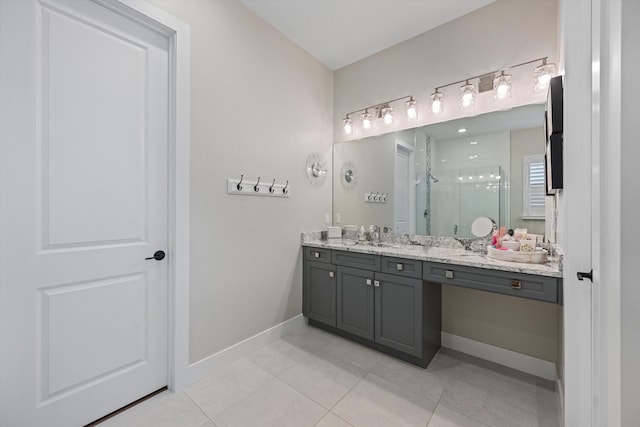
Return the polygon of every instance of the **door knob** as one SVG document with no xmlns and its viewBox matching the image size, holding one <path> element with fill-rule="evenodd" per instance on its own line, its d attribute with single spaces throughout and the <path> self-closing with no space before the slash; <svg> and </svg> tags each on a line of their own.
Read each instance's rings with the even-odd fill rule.
<svg viewBox="0 0 640 427">
<path fill-rule="evenodd" d="M 152 257 L 145 258 L 145 260 L 155 260 L 159 261 L 164 259 L 166 254 L 165 253 L 165 252 L 161 250 L 157 250 Z"/>
</svg>

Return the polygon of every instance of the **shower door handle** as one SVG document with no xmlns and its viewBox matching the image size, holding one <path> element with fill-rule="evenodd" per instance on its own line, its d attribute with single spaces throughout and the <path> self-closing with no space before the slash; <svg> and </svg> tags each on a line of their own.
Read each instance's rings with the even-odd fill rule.
<svg viewBox="0 0 640 427">
<path fill-rule="evenodd" d="M 458 230 L 458 226 L 456 223 L 453 228 L 454 228 L 453 231 L 454 231 L 454 235 L 457 235 Z"/>
</svg>

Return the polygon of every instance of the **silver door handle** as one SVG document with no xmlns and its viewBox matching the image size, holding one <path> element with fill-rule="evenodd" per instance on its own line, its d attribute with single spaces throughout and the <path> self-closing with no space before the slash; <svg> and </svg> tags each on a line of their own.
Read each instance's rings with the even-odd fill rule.
<svg viewBox="0 0 640 427">
<path fill-rule="evenodd" d="M 332 271 L 329 272 L 329 277 L 332 278 L 334 277 L 334 272 Z"/>
<path fill-rule="evenodd" d="M 381 286 L 380 285 L 380 282 L 377 280 L 374 281 L 374 286 L 377 287 Z"/>
<path fill-rule="evenodd" d="M 372 285 L 372 283 L 371 279 L 366 279 L 366 284 L 370 286 Z"/>
</svg>

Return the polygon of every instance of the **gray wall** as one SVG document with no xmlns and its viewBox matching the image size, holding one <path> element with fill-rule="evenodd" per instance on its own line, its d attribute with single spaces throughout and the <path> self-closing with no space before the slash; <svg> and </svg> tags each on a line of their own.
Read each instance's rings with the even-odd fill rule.
<svg viewBox="0 0 640 427">
<path fill-rule="evenodd" d="M 557 2 L 553 0 L 525 0 L 519 1 L 499 0 L 494 3 L 379 53 L 334 72 L 334 132 L 336 141 L 359 138 L 377 133 L 392 131 L 457 118 L 471 113 L 461 111 L 451 98 L 445 99 L 445 114 L 436 118 L 427 112 L 426 99 L 436 86 L 540 57 L 547 56 L 554 61 L 557 57 Z M 505 331 L 505 322 L 511 321 L 509 316 L 500 314 L 503 308 L 511 310 L 497 303 L 496 295 L 483 295 L 482 304 L 472 298 L 468 293 L 444 290 L 443 295 L 443 331 L 496 345 L 548 360 L 557 360 L 557 310 L 540 310 L 541 303 L 513 298 L 513 303 L 522 308 L 518 314 L 518 324 L 533 325 L 534 339 L 548 343 L 539 349 L 521 344 L 522 337 Z M 411 93 L 421 100 L 418 121 L 411 124 L 398 119 L 391 127 L 374 127 L 370 134 L 364 134 L 356 128 L 349 138 L 342 133 L 341 123 L 344 113 Z M 522 66 L 526 79 L 514 81 L 514 97 L 505 104 L 496 103 L 491 92 L 480 96 L 471 114 L 479 114 L 508 107 L 544 101 L 547 94 L 535 94 L 531 88 L 531 69 Z M 477 328 L 462 326 L 467 318 L 474 318 L 483 328 Z M 545 326 L 539 326 L 539 313 L 545 313 Z M 487 307 L 493 307 L 495 312 L 487 311 Z M 509 299 L 503 303 L 511 304 Z"/>
<path fill-rule="evenodd" d="M 639 250 L 640 232 L 637 225 L 640 217 L 640 192 L 638 188 L 638 159 L 640 159 L 640 145 L 638 141 L 638 110 L 637 103 L 640 98 L 640 85 L 637 78 L 637 72 L 640 67 L 640 51 L 637 44 L 640 39 L 640 28 L 637 23 L 640 18 L 640 2 L 633 0 L 623 0 L 622 5 L 622 57 L 621 154 L 621 259 L 621 337 L 622 347 L 621 351 L 622 385 L 622 422 L 625 427 L 637 426 L 640 421 L 640 406 L 638 402 L 638 389 L 640 382 L 640 366 L 637 361 L 640 354 L 640 287 L 638 283 L 637 267 Z"/>
<path fill-rule="evenodd" d="M 558 310 L 556 304 L 547 303 L 452 286 L 444 285 L 442 289 L 442 331 L 497 346 L 552 362 L 558 362 Z"/>
<path fill-rule="evenodd" d="M 314 187 L 304 178 L 305 159 L 310 152 L 321 152 L 330 163 L 332 136 L 333 77 L 332 72 L 237 1 L 151 0 L 157 5 L 191 26 L 191 261 L 189 343 L 190 362 L 195 362 L 252 336 L 301 313 L 301 289 L 300 232 L 319 229 L 324 226 L 324 214 L 331 211 L 331 179 L 327 180 L 322 187 Z M 226 194 L 226 178 L 238 178 L 243 173 L 247 179 L 290 181 L 291 195 L 290 199 L 231 196 Z"/>
</svg>

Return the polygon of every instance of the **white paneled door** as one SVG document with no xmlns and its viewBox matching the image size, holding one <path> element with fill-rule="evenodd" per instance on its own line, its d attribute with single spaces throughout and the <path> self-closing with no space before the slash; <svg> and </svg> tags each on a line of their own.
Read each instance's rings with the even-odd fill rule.
<svg viewBox="0 0 640 427">
<path fill-rule="evenodd" d="M 2 100 L 0 111 L 0 291 L 1 349 L 0 426 L 81 426 L 168 384 L 167 353 L 167 260 L 144 260 L 159 250 L 167 251 L 168 125 L 168 39 L 137 21 L 109 9 L 108 3 L 85 0 L 1 0 L 0 5 L 0 85 Z"/>
</svg>

